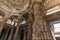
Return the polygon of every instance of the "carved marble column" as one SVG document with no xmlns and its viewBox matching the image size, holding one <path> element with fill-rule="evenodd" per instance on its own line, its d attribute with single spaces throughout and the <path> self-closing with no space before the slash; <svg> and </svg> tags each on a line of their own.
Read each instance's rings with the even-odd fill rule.
<svg viewBox="0 0 60 40">
<path fill-rule="evenodd" d="M 32 14 L 33 10 L 31 10 L 27 13 L 29 14 L 28 21 L 28 26 L 27 30 L 28 28 L 27 33 L 27 40 L 32 40 L 32 35 L 33 29 L 32 31 L 33 19 L 33 12 Z"/>
<path fill-rule="evenodd" d="M 37 2 L 35 2 L 33 6 L 34 12 L 34 19 L 33 28 L 33 32 L 32 36 L 33 34 L 33 39 L 31 40 L 53 40 L 52 34 L 51 33 L 50 28 L 47 23 L 47 22 L 44 17 L 45 13 L 44 12 L 44 6 L 42 2 L 41 3 Z"/>
<path fill-rule="evenodd" d="M 18 36 L 19 36 L 18 32 L 19 34 L 19 29 L 21 25 L 20 23 L 21 21 L 22 15 L 20 15 L 19 18 L 18 27 L 17 25 L 16 29 L 13 40 L 19 40 Z M 20 25 L 20 26 L 19 27 L 19 25 Z"/>
</svg>

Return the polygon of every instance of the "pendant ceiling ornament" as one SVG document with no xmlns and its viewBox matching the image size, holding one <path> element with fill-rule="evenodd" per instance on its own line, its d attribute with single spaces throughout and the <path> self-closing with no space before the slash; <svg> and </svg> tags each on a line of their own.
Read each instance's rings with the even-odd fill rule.
<svg viewBox="0 0 60 40">
<path fill-rule="evenodd" d="M 30 6 L 31 0 L 0 0 L 0 8 L 1 8 L 13 14 L 22 13 L 20 12 L 25 12 L 26 10 L 30 10 L 29 9 L 31 5 Z"/>
</svg>

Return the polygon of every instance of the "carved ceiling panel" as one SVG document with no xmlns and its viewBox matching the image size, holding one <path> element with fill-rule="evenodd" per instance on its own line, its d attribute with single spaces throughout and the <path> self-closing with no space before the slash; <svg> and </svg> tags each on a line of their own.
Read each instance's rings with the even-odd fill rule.
<svg viewBox="0 0 60 40">
<path fill-rule="evenodd" d="M 31 0 L 0 0 L 0 8 L 1 8 L 11 13 L 18 13 L 27 9 L 29 5 L 30 1 Z"/>
<path fill-rule="evenodd" d="M 24 8 L 25 5 L 29 4 L 29 0 L 0 0 L 0 1 L 8 6 L 8 7 L 13 8 L 20 9 Z"/>
<path fill-rule="evenodd" d="M 36 1 L 41 2 L 43 0 L 0 0 L 0 11 L 2 8 L 5 12 L 12 13 L 9 15 L 13 14 L 11 15 L 15 15 L 24 11 L 24 12 L 29 8 L 30 10 L 30 6 L 31 2 L 35 2 Z"/>
</svg>

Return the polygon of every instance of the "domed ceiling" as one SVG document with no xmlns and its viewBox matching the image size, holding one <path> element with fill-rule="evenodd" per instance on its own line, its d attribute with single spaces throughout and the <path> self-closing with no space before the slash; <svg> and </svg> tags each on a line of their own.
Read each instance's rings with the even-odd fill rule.
<svg viewBox="0 0 60 40">
<path fill-rule="evenodd" d="M 17 14 L 22 12 L 28 9 L 31 3 L 32 2 L 36 1 L 41 2 L 41 0 L 0 0 L 0 11 L 2 8 L 3 11 L 13 14 Z"/>
<path fill-rule="evenodd" d="M 29 6 L 30 0 L 0 0 L 0 4 L 1 6 L 0 7 L 8 11 L 11 12 L 12 10 L 13 12 L 17 10 L 20 10 L 20 11 L 25 10 Z M 14 10 L 14 11 L 13 10 Z"/>
</svg>

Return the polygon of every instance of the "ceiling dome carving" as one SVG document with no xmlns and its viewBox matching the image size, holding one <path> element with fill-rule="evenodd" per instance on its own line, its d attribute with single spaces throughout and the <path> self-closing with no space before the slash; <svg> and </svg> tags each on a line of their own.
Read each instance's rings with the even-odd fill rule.
<svg viewBox="0 0 60 40">
<path fill-rule="evenodd" d="M 12 8 L 18 8 L 18 9 L 22 8 L 27 4 L 29 4 L 29 0 L 2 0 L 0 1 L 6 4 L 6 5 Z"/>
<path fill-rule="evenodd" d="M 15 9 L 15 12 L 17 10 L 21 11 L 19 12 L 26 10 L 28 7 L 31 1 L 32 0 L 0 0 L 0 4 L 1 6 L 0 7 L 10 12 L 13 11 L 12 13 L 13 13 Z"/>
<path fill-rule="evenodd" d="M 40 2 L 43 0 L 0 0 L 0 10 L 4 11 L 4 12 L 9 14 L 10 15 L 19 15 L 21 13 L 25 13 L 29 11 L 32 7 L 32 6 L 35 1 Z"/>
</svg>

